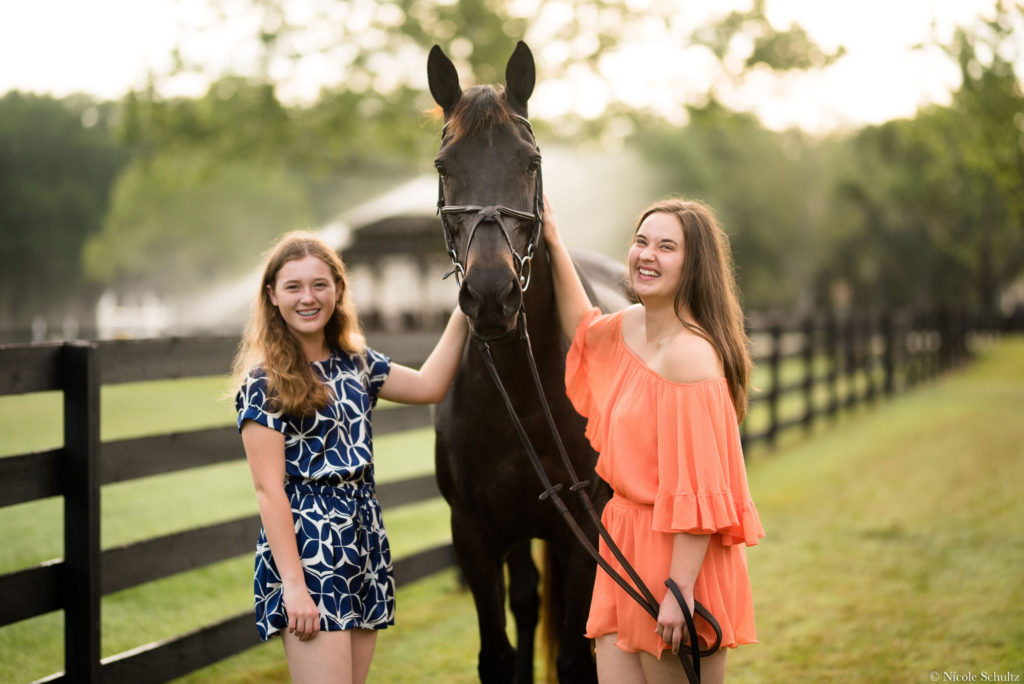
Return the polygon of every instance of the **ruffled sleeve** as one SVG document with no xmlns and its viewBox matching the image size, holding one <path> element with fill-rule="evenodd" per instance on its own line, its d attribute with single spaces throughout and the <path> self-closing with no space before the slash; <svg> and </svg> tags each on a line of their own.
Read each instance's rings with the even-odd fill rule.
<svg viewBox="0 0 1024 684">
<path fill-rule="evenodd" d="M 565 382 L 567 395 L 577 412 L 587 419 L 586 435 L 595 451 L 602 452 L 602 425 L 604 421 L 603 410 L 607 384 L 607 367 L 602 365 L 602 357 L 608 353 L 612 340 L 608 326 L 604 324 L 610 316 L 602 316 L 599 308 L 592 308 L 580 321 L 566 358 Z"/>
<path fill-rule="evenodd" d="M 268 399 L 266 377 L 263 371 L 257 369 L 250 372 L 235 398 L 235 406 L 238 414 L 237 427 L 240 432 L 245 420 L 251 420 L 271 429 L 284 433 L 286 432 L 286 420 L 282 412 L 273 410 Z"/>
<path fill-rule="evenodd" d="M 658 531 L 676 533 L 721 534 L 723 544 L 757 544 L 764 531 L 749 491 L 736 416 L 727 383 L 722 378 L 688 385 L 663 382 L 657 396 L 658 489 L 655 497 L 653 528 Z"/>
</svg>

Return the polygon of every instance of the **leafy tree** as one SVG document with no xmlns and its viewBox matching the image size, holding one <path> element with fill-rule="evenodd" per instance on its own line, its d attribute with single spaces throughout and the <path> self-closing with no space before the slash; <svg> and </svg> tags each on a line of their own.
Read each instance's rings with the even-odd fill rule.
<svg viewBox="0 0 1024 684">
<path fill-rule="evenodd" d="M 303 188 L 279 165 L 236 161 L 211 163 L 210 152 L 194 148 L 178 151 L 169 150 L 138 159 L 118 179 L 103 229 L 86 243 L 83 257 L 87 273 L 92 279 L 124 291 L 145 287 L 159 293 L 194 291 L 224 276 L 236 274 L 255 264 L 274 236 L 289 229 L 309 227 L 308 201 Z"/>
<path fill-rule="evenodd" d="M 713 207 L 731 239 L 738 276 L 746 305 L 755 309 L 813 307 L 819 253 L 826 249 L 828 224 L 822 197 L 827 189 L 827 171 L 821 154 L 822 144 L 796 131 L 781 133 L 766 130 L 752 115 L 733 112 L 713 101 L 704 107 L 690 107 L 688 125 L 684 128 L 650 125 L 641 126 L 636 138 L 642 152 L 657 168 L 662 183 L 657 192 L 699 199 Z"/>
<path fill-rule="evenodd" d="M 114 108 L 82 96 L 62 99 L 12 92 L 0 97 L 0 232 L 0 317 L 5 328 L 26 328 L 33 318 L 53 311 L 52 325 L 69 313 L 83 317 L 91 308 L 89 290 L 82 287 L 81 248 L 89 236 L 98 232 L 108 205 L 109 188 L 114 178 L 130 157 L 130 151 L 115 140 L 109 128 Z"/>
<path fill-rule="evenodd" d="M 1024 92 L 1020 75 L 1014 69 L 1024 55 L 1019 41 L 1020 31 L 1024 29 L 1024 4 L 998 0 L 992 19 L 958 30 L 950 44 L 945 46 L 947 53 L 956 58 L 961 73 L 962 85 L 955 95 L 946 138 L 954 168 L 952 189 L 962 210 L 956 222 L 936 237 L 944 251 L 964 259 L 974 282 L 977 302 L 983 309 L 995 309 L 999 290 L 1024 272 Z"/>
<path fill-rule="evenodd" d="M 1024 271 L 1024 107 L 1020 78 L 1014 71 L 1012 30 L 1024 22 L 1024 5 L 1011 8 L 1000 2 L 992 19 L 956 31 L 953 41 L 944 47 L 960 66 L 962 83 L 949 107 L 934 106 L 920 112 L 916 117 L 864 129 L 849 141 L 849 165 L 837 190 L 837 212 L 850 216 L 856 224 L 844 239 L 844 248 L 833 268 L 854 284 L 858 299 L 927 305 L 957 303 L 990 312 L 998 305 L 998 294 Z"/>
<path fill-rule="evenodd" d="M 646 12 L 633 12 L 629 0 L 594 0 L 576 3 L 535 3 L 506 0 L 383 0 L 286 2 L 282 0 L 206 0 L 215 17 L 201 30 L 216 31 L 227 22 L 255 18 L 256 60 L 213 67 L 182 45 L 178 52 L 175 72 L 153 75 L 151 87 L 128 95 L 117 110 L 121 142 L 139 155 L 118 181 L 102 231 L 89 239 L 83 258 L 87 275 L 97 283 L 126 289 L 142 285 L 172 289 L 207 281 L 217 268 L 250 262 L 269 236 L 287 228 L 329 220 L 343 207 L 406 175 L 425 170 L 436 141 L 436 127 L 423 113 L 434 106 L 423 84 L 424 53 L 437 41 L 476 82 L 502 81 L 500 72 L 516 40 L 525 36 L 538 51 L 545 80 L 587 69 L 596 75 L 598 63 L 634 28 L 656 25 L 681 46 L 705 45 L 724 62 L 735 62 L 738 32 L 755 31 L 757 38 L 742 57 L 743 68 L 725 71 L 735 79 L 751 68 L 812 68 L 835 58 L 820 51 L 796 25 L 777 32 L 765 19 L 763 2 L 755 2 L 750 12 L 728 14 L 717 27 L 690 35 L 676 20 L 674 2 L 653 0 Z M 695 164 L 672 189 L 701 191 L 737 231 L 742 275 L 758 302 L 780 305 L 794 297 L 807 297 L 811 275 L 807 260 L 786 258 L 809 251 L 819 237 L 811 228 L 816 205 L 809 194 L 788 207 L 770 205 L 770 197 L 785 197 L 782 169 L 810 188 L 817 179 L 811 144 L 799 136 L 778 136 L 760 129 L 750 117 L 732 116 L 712 99 L 708 108 L 695 109 L 693 133 L 676 141 L 676 133 L 652 124 L 651 141 L 660 135 L 710 169 Z M 337 82 L 324 88 L 315 101 L 283 100 L 293 75 L 326 62 L 338 71 Z M 576 127 L 580 136 L 620 135 L 623 120 L 650 121 L 623 103 L 612 103 L 605 117 Z M 198 98 L 168 98 L 160 94 L 165 81 L 192 71 L 213 81 L 206 94 Z M 755 202 L 746 206 L 726 190 L 739 184 Z M 759 175 L 742 161 L 774 163 L 772 170 Z"/>
<path fill-rule="evenodd" d="M 697 30 L 694 34 L 692 40 L 709 48 L 734 79 L 740 79 L 748 71 L 761 65 L 775 71 L 819 69 L 830 65 L 845 54 L 845 49 L 842 45 L 832 54 L 827 53 L 811 39 L 804 28 L 795 23 L 781 30 L 777 29 L 768 21 L 765 9 L 765 0 L 755 0 L 749 10 L 731 12 L 721 19 Z M 750 44 L 743 48 L 737 46 L 737 39 L 740 35 L 751 37 Z"/>
<path fill-rule="evenodd" d="M 875 302 L 905 305 L 925 306 L 966 291 L 965 275 L 957 264 L 946 258 L 936 246 L 934 238 L 959 211 L 945 190 L 950 184 L 950 171 L 942 132 L 934 126 L 947 112 L 934 108 L 910 120 L 895 121 L 865 129 L 849 140 L 850 162 L 836 188 L 836 214 L 845 218 L 846 229 L 830 266 L 833 277 L 852 285 L 855 302 L 862 306 Z"/>
<path fill-rule="evenodd" d="M 245 79 L 235 76 L 217 81 L 205 97 L 197 101 L 164 102 L 154 90 L 135 95 L 126 118 L 134 142 L 152 146 L 203 144 L 220 150 L 224 159 L 270 154 L 276 157 L 310 189 L 317 221 L 337 210 L 343 193 L 325 191 L 356 170 L 364 177 L 378 170 L 383 178 L 424 169 L 437 138 L 414 124 L 433 104 L 423 84 L 426 48 L 441 43 L 463 72 L 470 72 L 476 82 L 503 82 L 503 67 L 517 39 L 526 37 L 538 53 L 561 54 L 565 60 L 539 59 L 544 79 L 567 75 L 571 67 L 595 70 L 601 57 L 614 50 L 633 28 L 655 24 L 681 46 L 706 45 L 723 63 L 735 57 L 737 33 L 750 31 L 757 35 L 741 69 L 728 72 L 734 80 L 756 66 L 774 69 L 814 68 L 828 63 L 839 55 L 825 55 L 798 25 L 777 31 L 767 20 L 760 0 L 748 11 L 729 14 L 708 30 L 690 33 L 676 19 L 674 2 L 654 2 L 645 12 L 635 12 L 626 0 L 531 5 L 503 0 L 369 0 L 353 3 L 324 0 L 305 3 L 300 15 L 295 4 L 277 0 L 250 0 L 241 3 L 207 0 L 226 22 L 241 11 L 259 27 L 253 42 L 259 55 Z M 686 140 L 692 154 L 711 157 L 717 178 L 699 188 L 708 196 L 728 198 L 729 202 L 712 202 L 730 215 L 730 225 L 744 226 L 739 235 L 741 263 L 759 302 L 781 305 L 800 296 L 806 301 L 812 291 L 809 260 L 786 260 L 793 249 L 812 249 L 810 219 L 797 208 L 815 204 L 808 200 L 782 209 L 780 164 L 798 174 L 798 164 L 785 156 L 810 144 L 795 134 L 784 144 L 743 115 L 733 118 L 716 102 L 703 111 L 693 110 L 695 121 Z M 308 65 L 327 61 L 337 66 L 339 83 L 323 89 L 313 105 L 284 108 L 275 95 Z M 604 119 L 577 126 L 579 136 L 601 138 L 627 118 L 649 120 L 631 111 L 628 103 L 613 103 Z M 180 49 L 177 72 L 216 78 L 221 72 Z M 721 190 L 736 183 L 741 173 L 749 180 L 747 194 L 764 193 L 756 208 Z M 714 147 L 694 148 L 703 134 L 715 138 L 714 146 L 729 148 L 728 155 L 718 160 Z M 773 171 L 758 178 L 751 161 L 774 164 Z M 763 227 L 770 207 L 776 207 L 773 228 Z M 176 76 L 172 73 L 154 77 L 154 83 Z"/>
<path fill-rule="evenodd" d="M 437 43 L 450 55 L 467 82 L 488 83 L 504 81 L 504 66 L 518 39 L 527 40 L 537 53 L 540 82 L 548 83 L 587 76 L 602 80 L 601 61 L 621 48 L 626 37 L 641 35 L 675 46 L 680 56 L 687 48 L 704 46 L 721 62 L 723 79 L 739 82 L 754 67 L 775 70 L 820 68 L 840 57 L 844 50 L 828 55 L 797 24 L 778 31 L 766 18 L 763 0 L 754 0 L 750 11 L 733 12 L 695 32 L 681 17 L 676 0 L 650 0 L 641 12 L 632 0 L 591 0 L 544 2 L 537 0 L 363 0 L 356 2 L 317 0 L 299 4 L 281 0 L 205 0 L 215 20 L 203 30 L 211 31 L 243 16 L 255 27 L 247 48 L 259 56 L 244 63 L 211 65 L 204 55 L 190 53 L 186 42 L 179 49 L 175 70 L 155 77 L 157 84 L 185 75 L 216 80 L 226 73 L 241 74 L 286 93 L 310 70 L 322 74 L 326 64 L 336 71 L 335 81 L 322 89 L 318 103 L 348 93 L 370 100 L 365 118 L 389 136 L 405 137 L 410 129 L 409 111 L 398 111 L 412 104 L 419 112 L 434 106 L 424 85 L 426 51 Z M 611 102 L 605 116 L 566 115 L 559 132 L 575 131 L 578 136 L 603 135 L 617 108 L 633 106 L 628 102 Z M 386 117 L 387 112 L 400 113 L 397 128 Z M 752 43 L 735 40 L 741 33 L 755 36 Z M 388 107 L 373 106 L 373 100 L 384 100 Z M 423 152 L 421 145 L 404 149 Z M 678 98 L 683 102 L 688 94 L 680 91 Z"/>
</svg>

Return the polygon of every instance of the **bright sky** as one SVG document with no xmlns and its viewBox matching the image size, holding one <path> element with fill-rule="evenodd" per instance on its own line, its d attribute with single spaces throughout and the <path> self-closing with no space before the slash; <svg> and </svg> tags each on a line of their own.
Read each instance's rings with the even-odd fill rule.
<svg viewBox="0 0 1024 684">
<path fill-rule="evenodd" d="M 798 125 L 814 132 L 911 115 L 922 103 L 947 101 L 949 90 L 958 86 L 957 69 L 936 51 L 914 51 L 911 46 L 928 40 L 934 19 L 942 35 L 992 8 L 995 0 L 864 0 L 836 2 L 817 0 L 766 0 L 768 17 L 779 29 L 798 21 L 827 52 L 845 44 L 848 54 L 828 70 L 782 78 L 755 78 L 741 91 L 722 93 L 728 105 L 755 110 L 770 128 Z M 168 70 L 172 50 L 188 25 L 203 23 L 203 0 L 0 0 L 0 93 L 13 89 L 62 95 L 80 91 L 111 99 L 121 98 L 130 88 L 144 86 L 148 72 Z M 574 110 L 585 115 L 596 115 L 607 101 L 619 98 L 652 106 L 671 116 L 680 110 L 680 93 L 702 93 L 717 76 L 706 56 L 697 51 L 680 54 L 656 35 L 639 30 L 618 52 L 602 61 L 601 70 L 611 78 L 605 83 L 582 70 L 571 72 L 569 83 L 540 82 L 530 105 L 534 114 L 549 118 Z M 253 35 L 251 21 L 231 21 L 231 30 L 188 48 L 207 56 L 212 64 L 237 63 L 246 59 L 245 40 Z M 709 16 L 710 8 L 749 7 L 749 0 L 733 0 L 697 3 L 692 0 L 629 0 L 639 13 L 651 2 L 675 2 L 696 25 Z M 337 71 L 312 69 L 295 77 L 281 92 L 309 97 Z M 517 0 L 538 9 L 532 31 L 541 38 L 547 12 L 570 11 L 571 3 Z M 177 83 L 183 93 L 201 94 L 203 83 Z M 541 72 L 545 59 L 557 60 L 559 55 L 536 52 Z"/>
</svg>

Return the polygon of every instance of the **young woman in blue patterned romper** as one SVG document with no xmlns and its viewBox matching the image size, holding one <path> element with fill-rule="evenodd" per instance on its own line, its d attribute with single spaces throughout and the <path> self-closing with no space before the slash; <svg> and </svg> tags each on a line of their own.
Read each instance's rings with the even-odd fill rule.
<svg viewBox="0 0 1024 684">
<path fill-rule="evenodd" d="M 406 403 L 435 403 L 443 397 L 454 374 L 467 335 L 466 319 L 456 308 L 438 344 L 419 371 L 408 368 L 363 345 L 343 266 L 336 253 L 312 233 L 289 233 L 270 251 L 256 301 L 234 367 L 240 389 L 236 398 L 239 428 L 254 482 L 263 526 L 257 544 L 254 585 L 257 628 L 262 641 L 281 633 L 292 679 L 296 682 L 365 682 L 379 629 L 393 624 L 395 590 L 389 546 L 374 490 L 371 410 L 379 398 Z"/>
</svg>

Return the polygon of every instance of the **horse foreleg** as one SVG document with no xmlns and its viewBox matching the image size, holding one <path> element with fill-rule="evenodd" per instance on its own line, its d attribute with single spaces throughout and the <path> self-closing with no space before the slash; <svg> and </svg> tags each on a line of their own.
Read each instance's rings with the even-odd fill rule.
<svg viewBox="0 0 1024 684">
<path fill-rule="evenodd" d="M 575 538 L 567 538 L 553 551 L 558 554 L 557 561 L 561 570 L 562 591 L 565 604 L 564 618 L 560 638 L 560 650 L 556 660 L 559 682 L 586 683 L 597 682 L 596 666 L 589 641 L 585 636 L 596 566 L 594 562 Z"/>
<path fill-rule="evenodd" d="M 516 680 L 517 684 L 532 684 L 533 678 L 535 634 L 539 615 L 539 605 L 538 584 L 540 576 L 532 558 L 530 540 L 526 540 L 513 546 L 506 559 L 509 571 L 509 597 L 511 610 L 516 621 L 517 639 Z"/>
<path fill-rule="evenodd" d="M 452 528 L 453 544 L 457 558 L 473 597 L 477 613 L 480 647 L 478 658 L 478 672 L 481 682 L 488 683 L 512 684 L 515 668 L 515 651 L 506 635 L 505 604 L 505 586 L 502 559 L 505 550 L 495 548 L 490 536 L 479 522 L 479 517 L 472 511 L 460 511 L 452 507 Z"/>
</svg>

